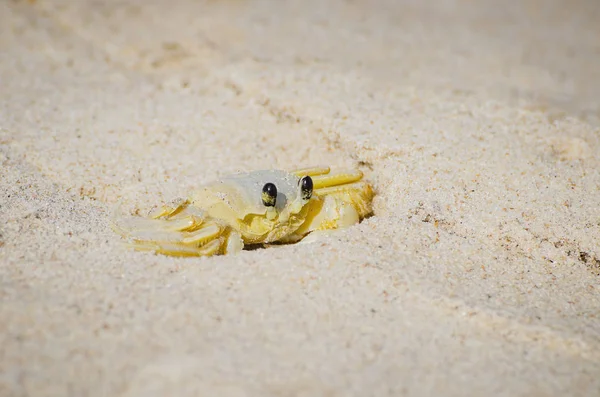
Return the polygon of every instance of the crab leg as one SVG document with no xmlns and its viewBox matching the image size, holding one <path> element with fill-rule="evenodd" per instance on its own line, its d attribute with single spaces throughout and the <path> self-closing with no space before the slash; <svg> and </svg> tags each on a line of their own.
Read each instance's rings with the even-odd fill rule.
<svg viewBox="0 0 600 397">
<path fill-rule="evenodd" d="M 289 173 L 291 173 L 299 177 L 308 176 L 312 176 L 310 177 L 327 174 L 330 172 L 330 167 L 308 167 L 310 168 L 306 168 L 294 170 Z"/>
<path fill-rule="evenodd" d="M 159 208 L 155 210 L 150 212 L 149 217 L 156 219 L 162 217 L 170 217 L 174 216 L 178 214 L 182 211 L 188 208 L 190 203 L 187 199 L 180 199 L 173 202 L 174 206 L 164 205 Z"/>
<path fill-rule="evenodd" d="M 361 219 L 363 218 L 372 212 L 372 208 L 371 204 L 374 194 L 373 190 L 369 184 L 361 181 L 343 185 L 326 187 L 315 190 L 315 194 L 321 197 L 332 198 L 350 205 L 354 208 Z"/>
<path fill-rule="evenodd" d="M 153 219 L 131 217 L 125 218 L 117 214 L 113 215 L 113 229 L 129 240 L 129 245 L 138 250 L 149 251 L 177 256 L 209 256 L 217 253 L 237 251 L 244 247 L 239 234 L 232 232 L 230 228 L 206 216 L 202 211 L 193 206 L 189 205 L 189 201 L 181 201 L 177 206 L 173 207 L 166 206 L 156 211 L 151 215 Z"/>
<path fill-rule="evenodd" d="M 223 238 L 212 240 L 212 241 L 200 247 L 180 245 L 181 244 L 162 244 L 150 242 L 139 242 L 128 244 L 135 249 L 141 251 L 153 251 L 160 254 L 175 256 L 210 256 L 216 254 L 220 251 L 223 244 Z"/>
<path fill-rule="evenodd" d="M 330 173 L 323 175 L 319 175 L 312 178 L 313 179 L 314 189 L 317 189 L 329 187 L 344 185 L 351 183 L 356 182 L 362 179 L 363 175 L 362 171 L 356 170 L 347 170 L 343 171 L 339 171 L 334 173 Z"/>
</svg>

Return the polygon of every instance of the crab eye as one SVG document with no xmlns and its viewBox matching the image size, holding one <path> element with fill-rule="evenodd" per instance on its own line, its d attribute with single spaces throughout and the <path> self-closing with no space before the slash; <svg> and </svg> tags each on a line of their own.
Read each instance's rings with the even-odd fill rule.
<svg viewBox="0 0 600 397">
<path fill-rule="evenodd" d="M 263 188 L 262 191 L 262 200 L 263 204 L 267 207 L 274 207 L 276 204 L 277 193 L 277 189 L 275 185 L 272 183 L 266 183 Z"/>
<path fill-rule="evenodd" d="M 313 189 L 313 182 L 311 177 L 309 176 L 304 176 L 299 182 L 301 192 L 301 196 L 303 200 L 308 200 L 312 197 Z"/>
</svg>

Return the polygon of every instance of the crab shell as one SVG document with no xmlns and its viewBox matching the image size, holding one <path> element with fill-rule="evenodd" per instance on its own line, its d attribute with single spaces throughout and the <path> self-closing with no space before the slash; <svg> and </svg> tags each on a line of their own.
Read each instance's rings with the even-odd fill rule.
<svg viewBox="0 0 600 397">
<path fill-rule="evenodd" d="M 364 181 L 362 171 L 352 170 L 330 173 L 329 167 L 316 167 L 289 172 L 278 170 L 263 170 L 226 177 L 196 189 L 187 199 L 181 200 L 172 206 L 164 206 L 150 214 L 148 218 L 126 218 L 116 211 L 113 220 L 113 228 L 130 242 L 134 248 L 175 256 L 197 256 L 234 253 L 239 251 L 247 245 L 274 243 L 290 243 L 302 240 L 307 234 L 350 226 L 357 223 L 372 212 L 373 189 Z M 266 205 L 263 201 L 262 188 L 269 183 L 275 185 L 277 192 L 273 205 Z M 302 195 L 301 182 L 302 177 L 310 177 L 313 186 L 312 195 Z"/>
</svg>

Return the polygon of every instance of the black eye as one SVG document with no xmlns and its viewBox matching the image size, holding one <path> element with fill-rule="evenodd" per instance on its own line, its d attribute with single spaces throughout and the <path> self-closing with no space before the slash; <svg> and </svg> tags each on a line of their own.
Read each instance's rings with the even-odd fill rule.
<svg viewBox="0 0 600 397">
<path fill-rule="evenodd" d="M 302 199 L 307 200 L 308 200 L 312 197 L 313 189 L 313 182 L 311 177 L 309 176 L 305 176 L 300 180 L 300 184 Z"/>
<path fill-rule="evenodd" d="M 274 207 L 276 204 L 277 193 L 277 189 L 275 185 L 272 183 L 266 183 L 263 188 L 262 191 L 262 201 L 265 206 L 270 207 Z"/>
</svg>

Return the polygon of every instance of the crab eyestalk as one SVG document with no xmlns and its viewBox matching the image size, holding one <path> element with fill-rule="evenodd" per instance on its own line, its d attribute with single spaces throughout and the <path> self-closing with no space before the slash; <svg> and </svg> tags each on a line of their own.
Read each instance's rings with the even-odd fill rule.
<svg viewBox="0 0 600 397">
<path fill-rule="evenodd" d="M 266 215 L 269 220 L 273 220 L 277 216 L 277 212 L 275 208 L 277 199 L 277 189 L 274 184 L 269 182 L 264 185 L 262 191 L 262 201 L 267 210 Z"/>
<path fill-rule="evenodd" d="M 309 176 L 303 176 L 299 181 L 299 195 L 304 201 L 308 201 L 312 197 L 313 191 L 313 181 L 311 177 Z"/>
</svg>

